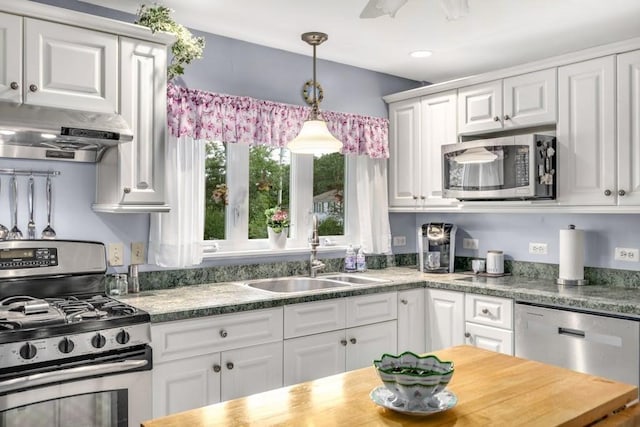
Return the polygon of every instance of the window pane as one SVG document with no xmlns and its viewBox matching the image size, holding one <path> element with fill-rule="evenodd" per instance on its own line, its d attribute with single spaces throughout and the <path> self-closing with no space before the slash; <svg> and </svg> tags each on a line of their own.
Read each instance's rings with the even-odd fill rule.
<svg viewBox="0 0 640 427">
<path fill-rule="evenodd" d="M 343 155 L 339 153 L 331 153 L 314 158 L 313 195 L 313 210 L 317 215 L 319 220 L 318 231 L 321 236 L 344 235 L 344 203 L 345 159 Z"/>
<path fill-rule="evenodd" d="M 249 216 L 248 237 L 252 239 L 267 238 L 266 210 L 278 206 L 289 212 L 289 194 L 290 160 L 289 151 L 283 148 L 277 148 L 265 146 L 255 146 L 250 149 L 249 158 Z"/>
<path fill-rule="evenodd" d="M 218 141 L 208 141 L 206 148 L 205 173 L 205 215 L 204 240 L 225 239 L 225 209 L 227 202 L 226 169 L 226 144 Z"/>
</svg>

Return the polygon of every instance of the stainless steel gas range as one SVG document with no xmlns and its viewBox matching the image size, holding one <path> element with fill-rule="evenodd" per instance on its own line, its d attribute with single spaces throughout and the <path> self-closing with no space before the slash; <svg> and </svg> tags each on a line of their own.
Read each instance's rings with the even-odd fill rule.
<svg viewBox="0 0 640 427">
<path fill-rule="evenodd" d="M 139 426 L 141 421 L 151 418 L 151 370 L 150 319 L 147 313 L 104 295 L 104 284 L 106 268 L 105 246 L 99 242 L 43 240 L 0 241 L 0 427 L 27 426 L 77 426 L 116 427 Z"/>
</svg>

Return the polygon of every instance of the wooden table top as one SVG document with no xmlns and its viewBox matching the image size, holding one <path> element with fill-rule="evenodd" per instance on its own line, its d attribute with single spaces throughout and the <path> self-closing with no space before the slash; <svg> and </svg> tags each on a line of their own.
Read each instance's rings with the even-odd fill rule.
<svg viewBox="0 0 640 427">
<path fill-rule="evenodd" d="M 454 360 L 455 373 L 448 387 L 458 398 L 458 404 L 449 410 L 427 416 L 407 415 L 378 406 L 368 397 L 371 391 L 382 384 L 374 368 L 370 367 L 224 402 L 144 422 L 142 427 L 265 426 L 273 425 L 296 426 L 324 426 L 337 425 L 360 426 L 403 426 L 407 425 L 436 426 L 507 426 L 520 425 L 543 426 L 584 426 L 600 419 L 639 397 L 637 387 L 566 369 L 467 346 L 458 346 L 434 352 L 441 360 Z"/>
</svg>

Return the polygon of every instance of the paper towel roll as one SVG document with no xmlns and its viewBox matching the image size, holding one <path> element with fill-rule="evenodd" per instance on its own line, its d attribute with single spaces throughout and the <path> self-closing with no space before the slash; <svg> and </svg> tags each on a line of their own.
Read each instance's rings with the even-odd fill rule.
<svg viewBox="0 0 640 427">
<path fill-rule="evenodd" d="M 559 278 L 563 280 L 584 280 L 584 230 L 573 229 L 571 225 L 569 229 L 560 230 L 559 239 Z"/>
</svg>

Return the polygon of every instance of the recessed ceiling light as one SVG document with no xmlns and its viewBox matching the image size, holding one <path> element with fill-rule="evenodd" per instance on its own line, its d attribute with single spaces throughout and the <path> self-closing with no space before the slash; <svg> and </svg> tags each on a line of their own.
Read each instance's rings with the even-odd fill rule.
<svg viewBox="0 0 640 427">
<path fill-rule="evenodd" d="M 45 139 L 55 139 L 56 137 L 56 135 L 47 133 L 42 133 L 40 136 Z"/>
<path fill-rule="evenodd" d="M 410 53 L 410 56 L 414 58 L 424 58 L 428 57 L 432 55 L 432 52 L 427 50 L 417 50 L 419 51 L 414 51 Z"/>
</svg>

